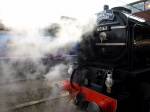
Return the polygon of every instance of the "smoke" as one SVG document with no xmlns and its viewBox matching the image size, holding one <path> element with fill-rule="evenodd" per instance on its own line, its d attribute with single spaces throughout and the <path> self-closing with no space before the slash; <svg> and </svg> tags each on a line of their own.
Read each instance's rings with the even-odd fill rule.
<svg viewBox="0 0 150 112">
<path fill-rule="evenodd" d="M 43 33 L 43 29 L 45 32 L 45 28 L 51 28 L 53 22 L 46 26 L 42 29 L 36 29 L 38 28 L 32 29 L 25 29 L 22 31 L 16 29 L 12 29 L 10 33 L 5 35 L 10 36 L 6 43 L 6 49 L 4 57 L 0 57 L 1 62 L 2 60 L 1 66 L 4 72 L 3 73 L 3 77 L 5 77 L 1 79 L 15 79 L 19 76 L 28 79 L 32 79 L 40 75 L 44 76 L 48 73 L 54 77 L 52 74 L 55 72 L 50 72 L 54 69 L 49 69 L 56 64 L 53 60 L 45 60 L 49 62 L 45 62 L 48 64 L 44 64 L 43 59 L 51 58 L 52 55 L 54 59 L 58 56 L 59 56 L 65 60 L 66 56 L 65 58 L 66 53 L 68 53 L 71 48 L 76 45 L 76 43 L 80 42 L 82 34 L 91 31 L 94 27 L 94 19 L 90 19 L 84 22 L 79 19 L 69 17 L 61 16 L 57 23 L 59 25 L 59 29 L 56 33 L 55 36 L 50 35 L 46 36 Z M 56 73 L 55 76 L 57 76 Z M 53 32 L 48 32 L 51 33 Z"/>
<path fill-rule="evenodd" d="M 65 55 L 76 45 L 76 43 L 80 42 L 82 34 L 90 31 L 94 28 L 95 22 L 95 18 L 89 17 L 91 18 L 77 18 L 67 17 L 60 15 L 61 16 L 54 21 L 50 21 L 54 19 L 49 20 L 47 25 L 40 25 L 43 27 L 36 26 L 32 27 L 32 22 L 29 27 L 27 26 L 13 26 L 13 28 L 9 22 L 4 20 L 4 24 L 9 26 L 11 30 L 11 31 L 5 33 L 4 35 L 9 36 L 8 40 L 4 43 L 6 45 L 4 54 L 0 56 L 0 87 L 2 86 L 1 85 L 9 84 L 12 86 L 8 86 L 7 89 L 0 89 L 0 90 L 5 92 L 3 93 L 5 94 L 0 94 L 0 99 L 5 96 L 3 103 L 1 103 L 5 105 L 0 106 L 2 108 L 4 108 L 4 110 L 8 108 L 8 106 L 7 102 L 9 101 L 15 103 L 20 100 L 22 100 L 22 99 L 19 95 L 12 96 L 13 98 L 8 100 L 7 95 L 10 94 L 17 93 L 17 91 L 28 91 L 26 95 L 26 96 L 30 96 L 29 93 L 32 94 L 29 88 L 26 88 L 26 83 L 22 84 L 25 86 L 19 86 L 19 83 L 13 85 L 12 83 L 17 82 L 15 81 L 25 80 L 44 79 L 45 82 L 46 80 L 50 86 L 53 82 L 61 80 L 68 77 L 67 75 L 66 77 L 68 65 L 66 63 L 66 59 Z M 51 36 L 52 32 L 49 32 L 49 35 L 44 35 L 45 29 L 50 29 L 54 23 L 57 23 L 59 27 L 58 31 L 54 32 L 56 34 Z M 56 88 L 52 88 L 51 91 L 50 97 L 56 96 L 59 94 L 59 90 Z M 39 94 L 42 92 L 37 90 L 38 91 L 34 92 Z M 38 88 L 38 84 L 37 86 L 32 86 L 30 87 L 37 88 Z M 60 57 L 60 60 L 56 59 Z M 9 90 L 13 90 L 14 91 L 9 91 Z M 22 88 L 25 87 L 24 89 Z"/>
<path fill-rule="evenodd" d="M 17 33 L 12 35 L 13 36 L 9 41 L 8 46 L 9 50 L 8 55 L 12 57 L 32 57 L 37 58 L 37 57 L 41 58 L 43 56 L 48 53 L 54 54 L 60 48 L 62 48 L 73 43 L 79 42 L 81 38 L 80 38 L 83 33 L 90 31 L 93 27 L 94 26 L 92 22 L 90 21 L 89 21 L 85 24 L 84 22 L 84 24 L 77 20 L 72 20 L 68 19 L 68 20 L 60 18 L 60 19 L 57 24 L 60 26 L 60 30 L 57 32 L 56 37 L 54 37 L 50 36 L 46 37 L 41 34 L 40 33 L 38 29 L 30 30 L 30 29 L 25 32 L 22 32 L 21 36 L 20 34 L 19 36 L 17 31 Z M 89 22 L 91 23 L 88 23 Z"/>
<path fill-rule="evenodd" d="M 45 75 L 46 79 L 47 79 L 51 81 L 55 81 L 53 80 L 57 81 L 56 80 L 58 81 L 64 78 L 66 74 L 67 69 L 67 65 L 60 63 L 61 64 L 56 65 L 50 69 L 50 71 Z M 63 78 L 63 76 L 64 76 L 64 77 Z"/>
</svg>

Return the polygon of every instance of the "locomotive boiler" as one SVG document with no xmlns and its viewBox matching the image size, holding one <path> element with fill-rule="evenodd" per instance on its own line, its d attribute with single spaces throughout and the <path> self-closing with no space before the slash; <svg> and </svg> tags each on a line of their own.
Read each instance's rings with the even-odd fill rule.
<svg viewBox="0 0 150 112">
<path fill-rule="evenodd" d="M 106 5 L 103 12 L 97 13 L 97 24 L 93 31 L 85 34 L 83 37 L 78 50 L 77 57 L 77 63 L 73 66 L 75 66 L 71 76 L 68 90 L 71 94 L 75 93 L 75 104 L 85 109 L 89 112 L 136 112 L 150 112 L 150 26 L 149 22 L 141 18 L 132 15 L 130 10 L 122 7 L 118 7 L 110 9 Z"/>
</svg>

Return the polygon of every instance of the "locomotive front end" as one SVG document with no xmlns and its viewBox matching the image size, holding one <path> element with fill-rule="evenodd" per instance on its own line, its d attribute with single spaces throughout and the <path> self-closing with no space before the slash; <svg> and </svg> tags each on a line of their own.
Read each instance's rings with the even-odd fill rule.
<svg viewBox="0 0 150 112">
<path fill-rule="evenodd" d="M 127 39 L 127 33 L 126 28 L 127 30 L 127 25 L 126 16 L 119 12 L 114 10 L 110 10 L 106 8 L 104 11 L 97 14 L 97 24 L 96 28 L 98 35 L 96 39 L 95 37 L 95 48 L 97 51 L 97 56 L 99 56 L 99 59 L 104 61 L 105 60 L 116 60 L 120 58 L 123 53 L 124 55 L 123 51 L 124 53 L 126 49 Z"/>
<path fill-rule="evenodd" d="M 70 81 L 66 81 L 64 85 L 65 90 L 69 91 L 74 97 L 75 104 L 80 107 L 85 108 L 89 112 L 131 112 L 135 111 L 140 112 L 148 112 L 150 106 L 146 107 L 140 105 L 149 105 L 150 103 L 148 99 L 150 98 L 150 82 L 149 78 L 150 68 L 150 57 L 149 53 L 150 47 L 150 24 L 143 19 L 132 15 L 130 10 L 122 7 L 118 7 L 110 9 L 106 5 L 103 12 L 97 13 L 97 23 L 94 30 L 88 34 L 83 35 L 82 41 L 80 43 L 79 50 L 77 54 L 77 62 L 73 71 L 71 75 Z M 143 94 L 146 94 L 146 104 L 144 98 Z M 142 88 L 144 82 L 144 89 Z"/>
</svg>

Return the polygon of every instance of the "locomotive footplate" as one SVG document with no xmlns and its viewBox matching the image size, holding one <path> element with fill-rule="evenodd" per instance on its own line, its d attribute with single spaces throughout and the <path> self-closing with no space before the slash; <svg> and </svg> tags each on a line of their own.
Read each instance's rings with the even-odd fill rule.
<svg viewBox="0 0 150 112">
<path fill-rule="evenodd" d="M 71 84 L 68 80 L 64 80 L 66 81 L 63 81 L 63 86 L 64 84 L 63 88 L 64 90 L 69 92 L 71 96 L 74 96 L 76 101 L 75 100 L 76 104 L 80 102 L 81 106 L 84 102 L 85 103 L 87 104 L 85 109 L 86 109 L 87 112 L 116 112 L 117 106 L 117 100 L 102 94 L 88 88 L 83 86 L 79 86 L 79 85 L 74 83 L 74 87 L 73 88 Z"/>
</svg>

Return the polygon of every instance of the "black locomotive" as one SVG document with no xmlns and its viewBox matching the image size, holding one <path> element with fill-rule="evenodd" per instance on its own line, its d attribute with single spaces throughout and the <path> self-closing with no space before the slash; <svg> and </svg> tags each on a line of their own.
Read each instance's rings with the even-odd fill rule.
<svg viewBox="0 0 150 112">
<path fill-rule="evenodd" d="M 94 30 L 91 32 L 84 34 L 78 50 L 77 59 L 77 66 L 72 74 L 71 79 L 72 87 L 74 82 L 80 85 L 91 89 L 113 98 L 117 100 L 118 105 L 117 110 L 119 112 L 150 112 L 150 27 L 150 23 L 141 18 L 132 15 L 130 10 L 122 7 L 118 7 L 110 9 L 106 5 L 103 12 L 97 13 L 97 24 Z M 83 98 L 78 98 L 78 103 Z"/>
</svg>

